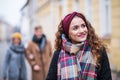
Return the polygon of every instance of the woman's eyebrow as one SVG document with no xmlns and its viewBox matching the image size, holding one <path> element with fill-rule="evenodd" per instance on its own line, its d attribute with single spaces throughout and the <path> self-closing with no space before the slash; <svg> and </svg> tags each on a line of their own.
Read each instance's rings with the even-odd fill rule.
<svg viewBox="0 0 120 80">
<path fill-rule="evenodd" d="M 76 24 L 71 26 L 74 26 L 72 27 L 78 26 L 80 25 Z"/>
<path fill-rule="evenodd" d="M 80 24 L 83 25 L 84 24 L 85 26 L 85 23 Z"/>
</svg>

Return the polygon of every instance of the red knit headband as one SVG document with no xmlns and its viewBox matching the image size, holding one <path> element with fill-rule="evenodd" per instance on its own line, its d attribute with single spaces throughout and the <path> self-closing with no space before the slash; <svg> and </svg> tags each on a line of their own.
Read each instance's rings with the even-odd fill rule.
<svg viewBox="0 0 120 80">
<path fill-rule="evenodd" d="M 77 12 L 72 12 L 74 13 L 71 13 L 65 16 L 63 20 L 62 21 L 62 26 L 65 34 L 68 36 L 70 24 L 72 20 L 75 16 L 78 16 L 85 20 L 85 18 L 82 14 Z"/>
</svg>

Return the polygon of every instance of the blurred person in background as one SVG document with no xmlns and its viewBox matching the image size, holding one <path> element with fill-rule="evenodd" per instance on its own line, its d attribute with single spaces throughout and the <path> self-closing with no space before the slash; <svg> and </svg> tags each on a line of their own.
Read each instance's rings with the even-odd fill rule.
<svg viewBox="0 0 120 80">
<path fill-rule="evenodd" d="M 50 60 L 51 60 L 52 53 L 52 49 L 51 46 L 50 41 L 48 41 L 46 37 L 43 33 L 43 30 L 41 26 L 36 26 L 34 31 L 34 35 L 32 41 L 30 41 L 26 50 L 26 55 L 27 59 L 31 66 L 32 72 L 32 80 L 45 80 L 45 78 L 48 72 Z"/>
<path fill-rule="evenodd" d="M 111 75 L 111 71 L 109 63 L 107 54 L 106 49 L 104 45 L 96 34 L 93 27 L 92 26 L 85 17 L 84 15 L 78 12 L 74 12 L 65 16 L 65 17 L 61 22 L 58 27 L 58 30 L 56 34 L 56 47 L 55 45 L 56 50 L 54 53 L 50 66 L 50 68 L 46 80 L 112 80 Z"/>
<path fill-rule="evenodd" d="M 16 32 L 17 33 L 12 34 L 12 42 L 10 46 L 7 51 L 5 58 L 5 60 L 3 68 L 3 80 L 27 80 L 26 67 L 25 62 L 24 58 L 25 60 L 25 49 L 23 44 L 22 43 L 22 35 L 20 33 Z"/>
</svg>

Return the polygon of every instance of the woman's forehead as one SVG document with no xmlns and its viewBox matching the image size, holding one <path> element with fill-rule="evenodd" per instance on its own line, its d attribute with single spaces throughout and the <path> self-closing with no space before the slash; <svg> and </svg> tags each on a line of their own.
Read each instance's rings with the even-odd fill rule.
<svg viewBox="0 0 120 80">
<path fill-rule="evenodd" d="M 79 17 L 74 17 L 73 20 L 72 20 L 70 25 L 80 24 L 84 24 L 85 23 L 83 19 Z"/>
</svg>

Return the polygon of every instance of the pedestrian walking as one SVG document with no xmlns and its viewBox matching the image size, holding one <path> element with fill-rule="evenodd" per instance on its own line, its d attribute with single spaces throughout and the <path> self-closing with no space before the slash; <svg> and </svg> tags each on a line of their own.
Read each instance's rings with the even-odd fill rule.
<svg viewBox="0 0 120 80">
<path fill-rule="evenodd" d="M 94 29 L 90 23 L 85 17 L 84 15 L 78 12 L 74 12 L 65 16 L 65 17 L 60 23 L 58 27 L 58 30 L 56 34 L 56 44 L 55 48 L 56 50 L 54 53 L 50 66 L 48 74 L 46 80 L 112 80 L 111 75 L 111 71 L 107 54 L 106 49 L 106 48 L 99 38 L 96 34 Z"/>
<path fill-rule="evenodd" d="M 32 41 L 30 41 L 26 50 L 26 55 L 27 59 L 30 64 L 32 71 L 32 80 L 45 80 L 46 77 L 48 72 L 50 62 L 52 54 L 52 50 L 51 46 L 50 41 L 48 41 L 46 37 L 43 33 L 43 30 L 41 26 L 36 26 L 34 31 L 34 35 Z"/>
<path fill-rule="evenodd" d="M 23 44 L 22 43 L 22 37 L 20 33 L 17 32 L 12 35 L 12 40 L 11 38 L 12 41 L 10 45 L 10 46 L 6 52 L 4 64 L 3 69 L 3 80 L 27 80 L 26 69 L 25 60 L 24 62 L 25 58 L 25 49 Z"/>
</svg>

